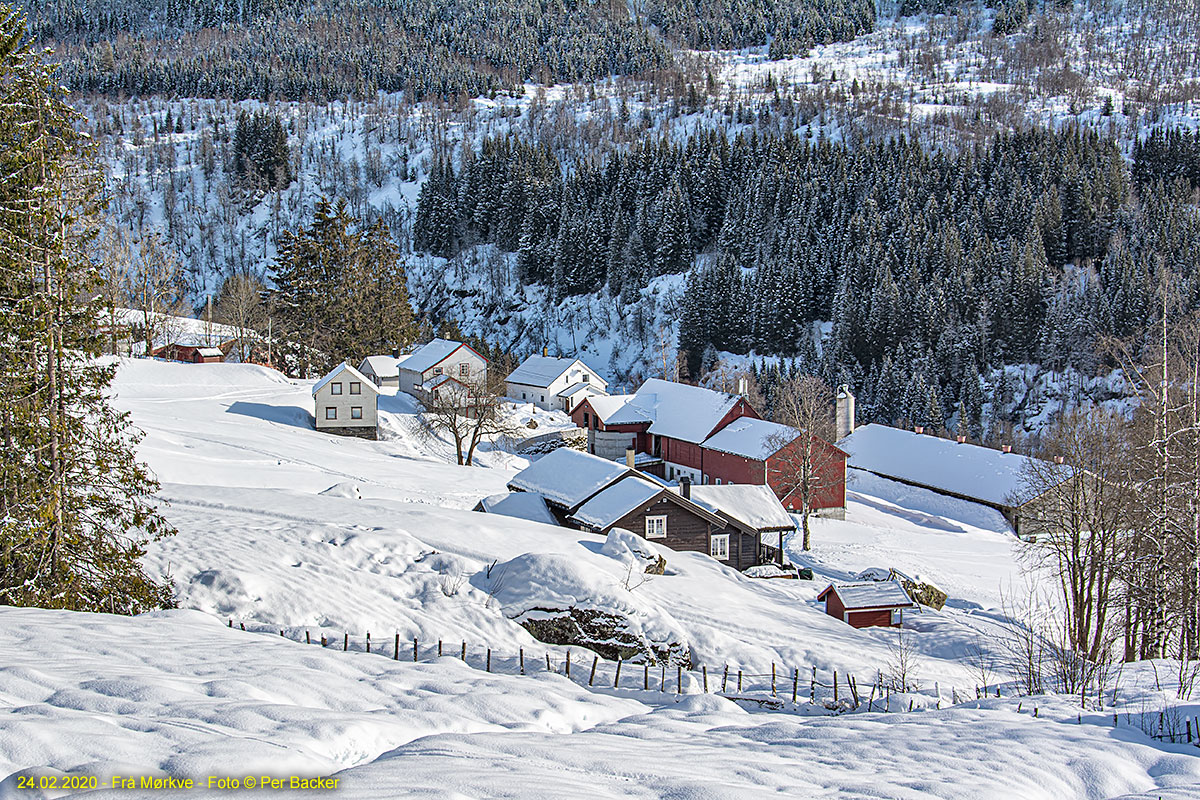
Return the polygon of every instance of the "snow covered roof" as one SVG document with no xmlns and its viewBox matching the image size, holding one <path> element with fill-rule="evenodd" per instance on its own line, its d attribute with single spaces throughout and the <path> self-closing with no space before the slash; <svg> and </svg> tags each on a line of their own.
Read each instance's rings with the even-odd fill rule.
<svg viewBox="0 0 1200 800">
<path fill-rule="evenodd" d="M 990 448 L 876 424 L 868 424 L 857 429 L 837 444 L 849 454 L 848 466 L 861 469 L 886 477 L 998 506 L 1011 507 L 1032 499 L 1026 484 L 1030 457 L 1001 451 Z M 1063 479 L 1070 477 L 1069 468 L 1062 467 Z"/>
<path fill-rule="evenodd" d="M 703 442 L 703 447 L 756 460 L 764 460 L 801 435 L 801 430 L 777 423 L 750 417 L 741 417 L 730 423 Z"/>
<path fill-rule="evenodd" d="M 604 387 L 585 382 L 576 382 L 556 394 L 560 397 L 571 397 L 581 392 L 588 391 L 592 393 L 601 395 L 605 393 Z"/>
<path fill-rule="evenodd" d="M 599 492 L 585 503 L 572 515 L 572 519 L 589 526 L 603 530 L 614 524 L 624 516 L 661 493 L 666 488 L 640 476 L 630 475 Z"/>
<path fill-rule="evenodd" d="M 604 395 L 597 395 L 589 397 L 587 401 L 601 421 L 606 424 L 611 424 L 613 415 L 622 410 L 635 395 L 625 394 L 608 396 Z"/>
<path fill-rule="evenodd" d="M 224 357 L 224 353 L 221 349 L 214 347 L 198 347 L 197 352 L 203 357 Z"/>
<path fill-rule="evenodd" d="M 831 591 L 836 592 L 846 610 L 904 607 L 917 607 L 898 581 L 892 581 L 873 581 L 853 583 L 833 583 L 818 596 L 818 600 L 824 600 Z"/>
<path fill-rule="evenodd" d="M 467 387 L 452 376 L 443 374 L 435 376 L 421 384 L 422 389 L 426 391 L 431 391 L 441 386 L 446 383 L 451 382 L 458 384 L 462 389 Z"/>
<path fill-rule="evenodd" d="M 507 382 L 543 388 L 547 387 L 569 370 L 572 366 L 577 364 L 593 376 L 603 386 L 607 385 L 600 376 L 583 362 L 576 358 L 566 358 L 532 355 L 525 359 L 507 378 Z"/>
<path fill-rule="evenodd" d="M 558 525 L 558 521 L 550 511 L 546 504 L 545 498 L 538 494 L 529 492 L 516 492 L 512 493 L 503 493 L 487 497 L 480 501 L 479 508 L 485 512 L 552 525 Z"/>
<path fill-rule="evenodd" d="M 796 524 L 769 486 L 744 484 L 718 485 L 707 484 L 691 486 L 691 500 L 714 508 L 720 513 L 749 528 L 761 531 L 768 530 L 792 530 Z"/>
<path fill-rule="evenodd" d="M 359 366 L 359 370 L 365 373 L 368 367 L 373 374 L 381 378 L 394 378 L 398 377 L 400 366 L 407 360 L 407 356 L 398 358 L 388 355 L 377 355 L 365 357 Z"/>
<path fill-rule="evenodd" d="M 740 397 L 699 387 L 657 379 L 650 379 L 645 382 L 628 402 L 603 422 L 607 424 L 624 424 L 650 422 L 649 432 L 659 435 L 698 444 L 707 438 L 720 421 L 736 404 Z"/>
<path fill-rule="evenodd" d="M 344 363 L 335 367 L 327 374 L 313 385 L 312 394 L 315 396 L 320 390 L 334 379 L 344 372 L 349 374 L 351 379 L 361 381 L 364 385 L 364 389 L 368 389 L 373 393 L 378 394 L 378 390 L 373 382 L 356 369 L 347 363 Z"/>
<path fill-rule="evenodd" d="M 436 338 L 417 350 L 404 361 L 401 367 L 403 369 L 422 373 L 445 360 L 459 349 L 468 346 L 460 342 Z"/>
<path fill-rule="evenodd" d="M 577 508 L 599 491 L 631 472 L 624 466 L 599 457 L 566 447 L 560 447 L 550 452 L 516 475 L 508 484 L 509 488 L 522 491 L 539 493 L 549 500 L 569 509 Z"/>
</svg>

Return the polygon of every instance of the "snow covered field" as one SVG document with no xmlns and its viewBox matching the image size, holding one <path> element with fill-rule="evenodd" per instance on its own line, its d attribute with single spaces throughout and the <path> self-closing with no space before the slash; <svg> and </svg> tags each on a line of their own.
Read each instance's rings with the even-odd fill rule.
<svg viewBox="0 0 1200 800">
<path fill-rule="evenodd" d="M 162 480 L 165 512 L 180 534 L 151 547 L 148 564 L 176 584 L 181 610 L 128 618 L 28 609 L 0 609 L 0 798 L 62 795 L 17 790 L 18 779 L 31 774 L 126 775 L 335 775 L 344 796 L 543 797 L 757 797 L 769 792 L 800 797 L 1090 798 L 1198 796 L 1200 769 L 1196 748 L 1153 741 L 1125 718 L 1114 729 L 1110 712 L 1083 712 L 1067 698 L 1002 698 L 951 705 L 976 683 L 963 653 L 995 630 L 1002 593 L 1021 578 L 1009 535 L 991 512 L 861 474 L 853 477 L 847 521 L 817 520 L 812 554 L 789 554 L 818 573 L 815 581 L 749 580 L 700 554 L 664 550 L 668 573 L 628 590 L 627 562 L 601 537 L 467 510 L 481 497 L 499 492 L 526 460 L 497 450 L 485 452 L 482 467 L 457 467 L 446 444 L 418 435 L 409 398 L 383 397 L 384 439 L 374 442 L 325 436 L 309 428 L 309 385 L 259 367 L 124 361 L 115 384 L 116 402 L 148 433 L 141 452 Z M 791 693 L 791 673 L 856 674 L 863 688 L 888 667 L 894 631 L 852 629 L 824 614 L 814 597 L 828 580 L 850 577 L 868 567 L 893 567 L 941 586 L 951 597 L 946 610 L 907 617 L 919 656 L 915 712 L 833 714 L 803 703 L 774 712 L 703 693 L 701 664 L 714 690 L 725 663 L 747 674 L 747 694 L 767 698 L 763 676 L 776 664 L 781 698 Z M 554 591 L 578 591 L 577 602 L 621 602 L 642 625 L 666 627 L 688 641 L 697 670 L 683 674 L 681 697 L 652 670 L 649 692 L 640 666 L 627 664 L 617 690 L 613 662 L 600 662 L 595 688 L 586 687 L 591 655 L 575 647 L 571 679 L 563 674 L 567 648 L 541 644 L 508 617 L 533 574 Z M 101 789 L 88 797 L 135 797 L 134 792 Z M 1156 703 L 1159 695 L 1145 687 L 1129 696 Z M 418 639 L 420 664 L 410 663 L 412 639 Z"/>
</svg>

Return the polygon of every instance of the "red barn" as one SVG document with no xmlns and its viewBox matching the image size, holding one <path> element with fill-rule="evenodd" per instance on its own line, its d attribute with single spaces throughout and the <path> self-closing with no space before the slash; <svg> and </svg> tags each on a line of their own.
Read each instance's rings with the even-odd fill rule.
<svg viewBox="0 0 1200 800">
<path fill-rule="evenodd" d="M 918 608 L 899 582 L 889 581 L 831 584 L 816 598 L 825 602 L 826 613 L 843 621 L 855 628 L 878 627 L 902 627 L 903 609 Z"/>
<path fill-rule="evenodd" d="M 224 350 L 218 347 L 194 344 L 172 343 L 156 349 L 152 352 L 153 356 L 172 361 L 191 363 L 219 363 L 224 361 L 226 354 Z"/>
</svg>

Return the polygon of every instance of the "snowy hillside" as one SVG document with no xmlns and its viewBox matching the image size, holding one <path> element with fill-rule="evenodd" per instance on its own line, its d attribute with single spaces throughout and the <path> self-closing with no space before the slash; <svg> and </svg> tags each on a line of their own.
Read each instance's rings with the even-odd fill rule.
<svg viewBox="0 0 1200 800">
<path fill-rule="evenodd" d="M 164 512 L 180 533 L 151 547 L 150 571 L 172 576 L 182 609 L 132 619 L 29 609 L 0 609 L 6 663 L 0 669 L 0 694 L 12 710 L 0 716 L 0 797 L 59 796 L 16 791 L 22 775 L 334 774 L 347 797 L 448 794 L 507 797 L 576 795 L 581 774 L 596 797 L 687 795 L 731 797 L 778 791 L 814 797 L 1110 798 L 1120 796 L 1187 797 L 1200 786 L 1200 761 L 1189 747 L 1154 742 L 1140 727 L 1163 702 L 1140 667 L 1127 679 L 1121 723 L 1114 731 L 1110 712 L 1078 712 L 1070 699 L 1006 697 L 975 701 L 968 650 L 996 636 L 1002 596 L 1019 577 L 1010 535 L 989 511 L 861 475 L 853 481 L 847 521 L 817 520 L 812 554 L 790 554 L 817 571 L 816 581 L 750 580 L 701 554 L 666 551 L 667 573 L 633 585 L 623 552 L 601 537 L 467 510 L 478 498 L 498 492 L 525 460 L 492 450 L 481 467 L 457 467 L 445 446 L 413 435 L 411 403 L 385 396 L 386 436 L 374 443 L 317 434 L 308 424 L 308 385 L 256 366 L 174 364 L 124 360 L 115 385 L 116 401 L 148 433 L 141 452 L 163 481 Z M 853 629 L 824 614 L 814 597 L 828 580 L 848 578 L 869 567 L 893 567 L 941 586 L 952 598 L 943 612 L 924 610 L 910 619 L 908 636 L 920 655 L 909 676 L 919 689 L 891 695 L 887 709 L 827 716 L 832 670 L 838 670 L 846 712 L 847 674 L 855 674 L 864 693 L 893 658 L 894 631 Z M 550 592 L 621 605 L 631 617 L 687 640 L 695 668 L 677 676 L 627 663 L 618 683 L 615 663 L 601 660 L 589 691 L 590 653 L 541 643 L 509 617 L 532 598 L 544 603 Z M 715 697 L 723 666 L 745 674 L 745 695 L 770 704 L 769 671 L 777 669 L 780 713 Z M 814 666 L 821 684 L 817 706 L 804 696 Z M 800 704 L 790 705 L 792 669 L 800 673 Z"/>
</svg>

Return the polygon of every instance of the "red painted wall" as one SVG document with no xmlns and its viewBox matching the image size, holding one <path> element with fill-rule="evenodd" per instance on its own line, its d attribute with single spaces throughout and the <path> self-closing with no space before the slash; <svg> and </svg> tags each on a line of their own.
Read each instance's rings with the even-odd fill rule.
<svg viewBox="0 0 1200 800">
<path fill-rule="evenodd" d="M 703 453 L 703 473 L 708 476 L 708 483 L 713 484 L 720 477 L 722 484 L 731 482 L 741 484 L 761 485 L 765 483 L 764 463 L 744 457 L 704 448 Z"/>
<path fill-rule="evenodd" d="M 863 628 L 876 626 L 883 627 L 901 627 L 891 623 L 891 609 L 882 609 L 859 611 L 852 611 L 845 617 L 846 611 L 836 591 L 830 591 L 825 600 L 826 608 L 826 613 L 839 619 L 845 619 L 852 627 Z"/>
<path fill-rule="evenodd" d="M 835 447 L 815 436 L 811 439 L 821 451 L 817 456 L 823 484 L 812 500 L 812 509 L 836 508 L 845 507 L 846 454 Z M 800 510 L 800 499 L 788 492 L 786 486 L 781 486 L 780 470 L 787 470 L 787 462 L 806 445 L 803 439 L 797 439 L 767 460 L 768 482 L 787 510 Z"/>
</svg>

